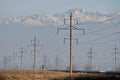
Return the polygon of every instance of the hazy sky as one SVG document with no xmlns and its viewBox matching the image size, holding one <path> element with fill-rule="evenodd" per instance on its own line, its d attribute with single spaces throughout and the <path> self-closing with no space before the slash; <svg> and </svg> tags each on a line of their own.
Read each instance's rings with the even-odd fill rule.
<svg viewBox="0 0 120 80">
<path fill-rule="evenodd" d="M 62 12 L 63 12 L 68 9 L 72 9 L 76 8 L 89 10 L 92 11 L 96 11 L 104 13 L 108 13 L 118 11 L 120 10 L 120 0 L 0 0 L 0 18 L 5 18 L 15 16 L 22 16 L 26 15 L 41 14 L 46 13 L 53 14 L 59 12 L 57 13 Z"/>
</svg>

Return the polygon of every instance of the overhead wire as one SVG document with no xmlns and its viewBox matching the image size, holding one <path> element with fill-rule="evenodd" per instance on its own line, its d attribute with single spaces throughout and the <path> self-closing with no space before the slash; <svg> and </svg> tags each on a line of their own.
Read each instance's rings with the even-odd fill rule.
<svg viewBox="0 0 120 80">
<path fill-rule="evenodd" d="M 86 35 L 108 35 L 110 33 L 95 33 L 101 31 L 112 28 L 115 26 L 116 27 L 120 27 L 115 25 L 119 25 L 120 23 L 115 23 L 117 24 L 113 24 L 108 26 L 104 28 L 99 29 L 85 33 L 83 34 L 85 35 L 81 34 L 76 34 L 73 36 L 79 36 L 84 35 L 82 36 Z M 94 33 L 95 34 L 93 34 L 93 33 Z"/>
<path fill-rule="evenodd" d="M 119 41 L 120 39 L 120 38 L 115 39 L 106 41 L 98 42 L 90 43 L 91 44 L 102 44 L 105 43 L 103 44 L 109 43 L 115 41 Z M 89 43 L 88 43 L 88 44 L 89 44 Z"/>
<path fill-rule="evenodd" d="M 78 43 L 80 44 L 84 44 L 89 43 L 95 41 L 101 40 L 115 35 L 118 34 L 120 34 L 120 32 L 117 32 L 112 34 L 102 37 L 91 40 Z"/>
<path fill-rule="evenodd" d="M 120 33 L 120 32 L 118 32 L 108 35 L 106 34 L 104 34 L 108 36 L 106 36 L 95 39 L 87 41 L 81 42 L 78 44 L 84 44 L 96 41 L 104 39 L 112 36 Z M 86 35 L 100 31 L 105 30 L 109 28 L 111 28 L 116 25 L 119 25 L 120 23 L 116 23 L 118 24 L 114 24 L 106 27 L 104 28 L 103 28 L 93 31 L 86 33 L 84 34 Z M 57 39 L 57 35 L 59 34 L 56 34 L 54 35 L 45 42 L 43 44 L 47 45 L 46 44 L 48 45 L 51 44 L 55 43 L 56 41 L 54 42 L 53 39 L 54 41 L 56 37 Z M 54 51 L 59 50 L 61 46 L 59 46 L 59 47 L 51 51 Z M 104 35 L 103 32 L 102 34 Z M 118 38 L 117 40 L 119 40 Z M 99 35 L 100 35 L 100 34 L 99 33 Z M 112 39 L 112 41 L 113 41 L 113 40 Z M 53 42 L 52 43 L 52 41 L 53 41 Z M 57 41 L 57 42 L 58 42 L 59 41 Z M 50 45 L 50 46 L 51 46 L 52 45 Z"/>
<path fill-rule="evenodd" d="M 93 31 L 85 33 L 87 35 L 88 34 L 97 32 L 105 30 L 109 28 L 111 28 L 116 25 L 118 25 L 120 24 L 120 23 L 115 23 L 117 24 L 113 24 L 108 26 L 104 28 L 103 28 Z M 118 27 L 119 27 L 120 26 L 118 26 Z"/>
<path fill-rule="evenodd" d="M 44 44 L 53 44 L 51 42 L 56 39 L 59 34 L 58 35 L 56 31 L 56 34 L 55 34 L 43 43 Z M 66 33 L 62 35 L 67 35 L 69 33 Z"/>
</svg>

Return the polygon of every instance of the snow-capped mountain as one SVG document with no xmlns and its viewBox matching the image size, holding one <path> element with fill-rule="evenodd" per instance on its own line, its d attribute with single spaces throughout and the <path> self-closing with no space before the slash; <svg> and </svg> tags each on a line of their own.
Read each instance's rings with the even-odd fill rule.
<svg viewBox="0 0 120 80">
<path fill-rule="evenodd" d="M 63 25 L 63 19 L 65 18 L 69 18 L 69 14 L 72 12 L 74 18 L 79 20 L 80 23 L 89 22 L 105 22 L 103 23 L 107 22 L 105 23 L 114 22 L 119 22 L 120 20 L 120 12 L 116 12 L 112 14 L 109 14 L 107 15 L 96 12 L 93 12 L 87 11 L 83 9 L 79 9 L 75 8 L 77 9 L 72 9 L 65 11 L 67 12 L 52 15 L 46 14 L 41 15 L 25 16 L 15 17 L 9 18 L 2 20 L 0 20 L 0 24 L 20 24 L 28 26 L 43 26 L 54 25 L 56 26 Z"/>
<path fill-rule="evenodd" d="M 102 22 L 108 19 L 107 18 L 104 14 L 102 14 L 95 12 L 89 12 L 83 9 L 71 9 L 67 11 L 66 10 L 66 14 L 69 14 L 71 11 L 73 14 L 74 18 L 76 18 L 81 22 Z"/>
</svg>

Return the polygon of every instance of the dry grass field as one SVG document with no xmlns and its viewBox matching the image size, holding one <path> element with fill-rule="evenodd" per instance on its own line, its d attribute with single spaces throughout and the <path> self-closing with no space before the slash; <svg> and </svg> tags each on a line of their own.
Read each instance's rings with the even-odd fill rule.
<svg viewBox="0 0 120 80">
<path fill-rule="evenodd" d="M 35 71 L 35 72 L 31 70 L 1 70 L 0 73 L 0 80 L 47 80 L 54 79 L 60 77 L 62 77 L 60 78 L 70 75 L 67 73 L 52 71 Z"/>
<path fill-rule="evenodd" d="M 0 80 L 70 80 L 69 75 L 69 73 L 62 72 L 52 71 L 37 71 L 35 72 L 31 70 L 1 70 L 0 73 Z M 78 73 L 73 73 L 73 79 L 71 80 L 120 80 L 120 75 L 112 75 L 98 74 L 92 74 Z"/>
</svg>

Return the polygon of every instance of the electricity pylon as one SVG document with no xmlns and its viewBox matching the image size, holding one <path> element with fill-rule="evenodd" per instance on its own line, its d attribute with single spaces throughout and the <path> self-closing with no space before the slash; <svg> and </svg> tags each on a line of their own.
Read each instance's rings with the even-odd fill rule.
<svg viewBox="0 0 120 80">
<path fill-rule="evenodd" d="M 88 63 L 89 70 L 92 70 L 93 66 L 92 65 L 93 59 L 92 61 L 93 55 L 93 50 L 91 46 L 88 54 L 89 55 L 88 58 L 89 62 Z"/>
<path fill-rule="evenodd" d="M 43 58 L 44 70 L 46 70 L 47 66 L 46 67 L 47 63 L 47 57 L 45 53 L 43 57 Z"/>
<path fill-rule="evenodd" d="M 55 63 L 56 67 L 55 65 L 57 71 L 58 70 L 60 69 L 60 61 L 58 56 L 56 55 L 55 59 Z"/>
<path fill-rule="evenodd" d="M 23 67 L 23 56 L 24 58 L 23 54 L 25 53 L 25 48 L 24 50 L 23 45 L 20 49 L 19 53 L 21 54 L 20 58 L 21 56 L 21 61 L 20 68 L 22 71 Z"/>
<path fill-rule="evenodd" d="M 11 69 L 11 57 L 13 56 L 9 56 L 9 69 Z"/>
<path fill-rule="evenodd" d="M 33 46 L 34 48 L 34 71 L 36 71 L 36 47 L 40 45 L 37 44 L 38 41 L 39 44 L 39 40 L 36 40 L 36 37 L 34 37 L 34 40 L 31 40 L 31 44 L 33 41 L 33 45 L 27 45 L 29 46 Z"/>
<path fill-rule="evenodd" d="M 16 60 L 17 52 L 13 52 L 13 57 L 12 55 L 13 59 L 13 64 L 15 70 L 17 65 L 16 64 Z"/>
<path fill-rule="evenodd" d="M 61 56 L 60 61 L 60 70 L 62 70 L 63 65 L 63 61 Z"/>
<path fill-rule="evenodd" d="M 4 58 L 4 63 L 3 61 L 4 64 L 3 69 L 5 69 L 5 71 L 8 67 L 8 59 L 6 55 Z"/>
<path fill-rule="evenodd" d="M 70 76 L 72 80 L 72 30 L 83 30 L 83 35 L 84 33 L 84 29 L 82 28 L 77 28 L 72 25 L 72 21 L 75 20 L 77 23 L 78 25 L 78 20 L 77 19 L 73 19 L 72 16 L 72 11 L 70 14 L 70 19 L 69 17 L 70 22 L 70 26 L 66 28 L 58 28 L 57 33 L 59 33 L 59 30 L 65 30 L 69 29 L 70 31 L 70 37 L 69 35 L 70 39 L 69 37 L 70 43 Z M 67 18 L 64 19 L 64 23 L 65 25 L 66 21 Z M 66 37 L 65 39 L 67 39 Z M 77 39 L 76 38 L 76 40 L 77 40 Z"/>
<path fill-rule="evenodd" d="M 117 71 L 117 67 L 116 69 L 117 65 L 117 56 L 118 52 L 117 51 L 118 49 L 115 44 L 114 50 L 114 54 L 115 54 L 114 58 L 115 64 L 114 62 L 115 66 L 115 71 Z"/>
</svg>

